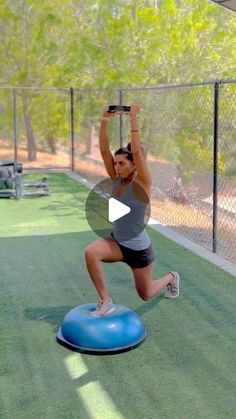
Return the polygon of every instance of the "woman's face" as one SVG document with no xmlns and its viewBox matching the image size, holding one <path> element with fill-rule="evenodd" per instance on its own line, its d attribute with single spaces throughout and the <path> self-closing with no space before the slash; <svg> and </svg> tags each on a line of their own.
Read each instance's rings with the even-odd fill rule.
<svg viewBox="0 0 236 419">
<path fill-rule="evenodd" d="M 118 154 L 114 156 L 114 166 L 117 177 L 119 177 L 123 179 L 127 178 L 130 175 L 135 171 L 135 167 L 134 163 L 129 160 L 128 159 L 125 154 Z"/>
</svg>

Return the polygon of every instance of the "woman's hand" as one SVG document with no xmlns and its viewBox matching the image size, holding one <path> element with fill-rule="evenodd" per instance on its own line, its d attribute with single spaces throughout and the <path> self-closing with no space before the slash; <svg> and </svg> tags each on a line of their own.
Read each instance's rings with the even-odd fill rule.
<svg viewBox="0 0 236 419">
<path fill-rule="evenodd" d="M 134 103 L 132 105 L 131 103 L 130 116 L 135 116 L 140 112 L 140 108 L 139 105 L 138 105 Z"/>
<path fill-rule="evenodd" d="M 107 121 L 109 118 L 117 115 L 121 113 L 119 112 L 108 112 L 108 107 L 104 107 L 103 112 L 102 118 L 106 118 Z"/>
</svg>

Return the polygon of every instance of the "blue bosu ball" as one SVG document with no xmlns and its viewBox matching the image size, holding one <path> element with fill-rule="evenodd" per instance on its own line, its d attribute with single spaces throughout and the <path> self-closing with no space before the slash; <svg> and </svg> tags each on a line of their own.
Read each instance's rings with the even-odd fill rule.
<svg viewBox="0 0 236 419">
<path fill-rule="evenodd" d="M 62 322 L 57 335 L 57 340 L 64 345 L 72 349 L 87 353 L 112 353 L 125 351 L 133 348 L 139 345 L 146 337 L 146 329 L 139 316 L 132 310 L 123 306 L 115 305 L 115 310 L 110 314 L 100 317 L 95 317 L 90 314 L 96 308 L 96 304 L 85 304 L 74 308 L 67 313 Z"/>
</svg>

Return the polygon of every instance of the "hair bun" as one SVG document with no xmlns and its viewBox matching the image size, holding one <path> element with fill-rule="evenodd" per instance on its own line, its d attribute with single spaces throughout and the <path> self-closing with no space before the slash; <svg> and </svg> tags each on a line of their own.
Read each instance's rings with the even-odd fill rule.
<svg viewBox="0 0 236 419">
<path fill-rule="evenodd" d="M 131 144 L 130 141 L 127 145 L 127 147 L 126 147 L 129 152 L 131 152 Z"/>
</svg>

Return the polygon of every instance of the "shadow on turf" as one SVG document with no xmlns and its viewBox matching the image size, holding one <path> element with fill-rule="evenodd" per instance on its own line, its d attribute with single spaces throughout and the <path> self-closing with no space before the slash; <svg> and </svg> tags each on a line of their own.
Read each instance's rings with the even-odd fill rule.
<svg viewBox="0 0 236 419">
<path fill-rule="evenodd" d="M 61 306 L 57 307 L 47 307 L 29 308 L 24 311 L 25 316 L 28 320 L 35 321 L 44 322 L 48 323 L 54 327 L 53 331 L 57 333 L 58 327 L 59 327 L 62 320 L 65 316 L 73 307 L 69 306 Z"/>
<path fill-rule="evenodd" d="M 160 295 L 147 302 L 145 302 L 140 305 L 135 309 L 133 310 L 140 316 L 141 316 L 148 312 L 154 308 L 155 308 L 158 303 L 164 299 L 163 295 Z"/>
</svg>

